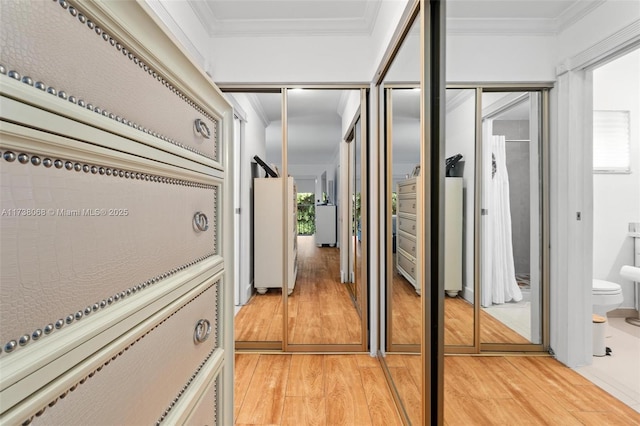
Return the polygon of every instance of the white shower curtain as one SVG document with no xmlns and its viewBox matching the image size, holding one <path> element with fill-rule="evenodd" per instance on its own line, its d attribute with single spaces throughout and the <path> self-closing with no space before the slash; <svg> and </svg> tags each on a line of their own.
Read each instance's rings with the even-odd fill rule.
<svg viewBox="0 0 640 426">
<path fill-rule="evenodd" d="M 485 238 L 488 238 L 491 252 L 487 257 L 488 263 L 484 267 L 489 268 L 483 283 L 482 300 L 482 306 L 488 306 L 512 301 L 517 302 L 522 300 L 522 293 L 516 282 L 513 254 L 511 214 L 510 209 L 509 182 L 506 164 L 505 136 L 491 136 L 490 141 L 491 148 L 485 164 L 487 172 L 485 176 L 485 193 L 489 214 Z"/>
</svg>

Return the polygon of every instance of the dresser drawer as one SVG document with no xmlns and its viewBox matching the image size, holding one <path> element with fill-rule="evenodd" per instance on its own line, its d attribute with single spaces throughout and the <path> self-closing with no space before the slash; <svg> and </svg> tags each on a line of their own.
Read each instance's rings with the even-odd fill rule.
<svg viewBox="0 0 640 426">
<path fill-rule="evenodd" d="M 219 358 L 221 351 L 218 347 L 218 315 L 215 307 L 219 305 L 220 280 L 206 283 L 201 291 L 140 337 L 131 341 L 127 346 L 115 353 L 103 364 L 48 404 L 40 415 L 33 418 L 33 424 L 78 425 L 96 424 L 111 425 L 131 425 L 154 424 L 162 419 L 189 389 L 209 360 L 215 357 Z M 210 335 L 205 333 L 210 326 Z"/>
<path fill-rule="evenodd" d="M 0 254 L 2 265 L 0 272 L 0 335 L 3 357 L 16 355 L 22 346 L 40 343 L 62 328 L 72 327 L 89 316 L 99 315 L 124 300 L 139 296 L 145 289 L 163 285 L 163 280 L 204 260 L 219 255 L 218 224 L 220 181 L 193 173 L 194 180 L 182 177 L 177 169 L 162 164 L 153 169 L 149 163 L 118 152 L 108 159 L 107 154 L 74 158 L 6 148 L 3 144 L 14 143 L 12 136 L 0 132 L 0 227 L 2 231 Z M 205 215 L 208 221 L 208 229 L 200 231 L 205 228 Z"/>
<path fill-rule="evenodd" d="M 398 188 L 397 190 L 399 195 L 410 194 L 415 194 L 417 191 L 417 184 L 416 177 L 412 179 L 403 181 L 398 184 Z"/>
<path fill-rule="evenodd" d="M 416 268 L 415 261 L 406 256 L 401 252 L 397 252 L 397 259 L 398 267 L 402 268 L 409 275 L 414 281 L 416 277 Z"/>
<path fill-rule="evenodd" d="M 416 259 L 417 253 L 416 247 L 417 245 L 415 236 L 410 235 L 400 231 L 397 236 L 398 247 L 409 255 Z"/>
<path fill-rule="evenodd" d="M 406 213 L 415 215 L 417 210 L 417 202 L 415 197 L 406 198 L 404 197 L 398 197 L 397 201 L 398 205 L 398 213 Z"/>
<path fill-rule="evenodd" d="M 80 110 L 87 110 L 96 113 L 92 120 L 99 126 L 113 123 L 139 131 L 141 136 L 151 135 L 157 145 L 194 158 L 208 159 L 219 163 L 220 151 L 219 141 L 221 119 L 217 113 L 204 107 L 205 102 L 196 98 L 154 63 L 155 58 L 145 58 L 126 40 L 127 34 L 89 17 L 83 8 L 96 6 L 66 0 L 62 2 L 42 1 L 10 1 L 2 0 L 0 43 L 0 64 L 3 72 L 32 86 L 32 90 L 49 92 L 60 104 L 72 104 Z"/>
<path fill-rule="evenodd" d="M 399 230 L 403 231 L 412 235 L 416 235 L 416 221 L 415 217 L 411 218 L 399 215 L 398 216 L 397 220 L 398 222 L 398 226 Z"/>
</svg>

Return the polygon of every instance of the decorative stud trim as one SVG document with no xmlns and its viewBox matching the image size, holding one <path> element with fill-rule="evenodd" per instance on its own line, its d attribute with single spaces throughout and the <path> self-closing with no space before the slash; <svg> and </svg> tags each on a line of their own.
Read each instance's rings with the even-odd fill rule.
<svg viewBox="0 0 640 426">
<path fill-rule="evenodd" d="M 0 73 L 8 76 L 52 95 L 99 114 L 140 131 L 206 158 L 216 161 L 218 160 L 218 133 L 219 121 L 178 89 L 159 73 L 142 61 L 121 43 L 117 41 L 79 11 L 66 0 L 52 0 L 59 4 L 62 8 L 67 10 L 71 16 L 77 18 L 77 20 L 120 52 L 127 58 L 139 66 L 139 68 L 156 80 L 198 112 L 213 122 L 213 127 L 211 131 L 214 142 L 214 155 L 208 154 L 145 127 L 85 101 L 67 93 L 67 92 L 53 88 L 40 81 L 34 82 L 32 78 L 28 76 L 22 77 L 18 71 L 8 69 L 0 63 Z"/>
<path fill-rule="evenodd" d="M 105 362 L 93 371 L 73 385 L 67 390 L 51 401 L 33 415 L 26 419 L 22 424 L 24 426 L 31 424 L 35 417 L 39 417 L 46 411 L 47 407 L 52 407 L 57 403 L 59 399 L 63 399 L 71 392 L 78 388 L 78 386 L 83 384 L 90 378 L 117 359 L 138 342 L 155 330 L 211 288 L 219 285 L 220 281 L 218 280 L 200 292 L 190 300 L 170 315 L 127 346 L 115 354 Z M 199 366 L 196 371 L 191 377 L 188 382 L 189 385 L 198 373 L 203 367 L 206 362 L 218 348 L 217 344 L 209 353 L 204 360 Z M 175 405 L 175 401 L 171 406 Z"/>
<path fill-rule="evenodd" d="M 214 347 L 205 358 L 194 372 L 190 377 L 186 384 L 180 390 L 177 395 L 171 402 L 164 412 L 156 422 L 155 425 L 160 426 L 164 421 L 174 407 L 198 375 L 206 363 L 218 347 Z"/>
<path fill-rule="evenodd" d="M 12 151 L 4 151 L 1 156 L 6 162 L 13 162 L 17 159 L 20 164 L 27 164 L 31 163 L 34 166 L 43 166 L 50 169 L 53 166 L 58 169 L 64 168 L 69 171 L 81 172 L 95 174 L 131 179 L 148 181 L 156 183 L 160 183 L 207 189 L 217 189 L 217 185 L 206 184 L 180 179 L 161 176 L 104 166 L 75 162 L 70 160 L 58 159 L 54 159 L 47 157 L 42 158 L 38 155 L 33 154 L 21 153 L 17 154 Z"/>
<path fill-rule="evenodd" d="M 111 296 L 68 315 L 64 319 L 60 318 L 54 323 L 49 323 L 41 329 L 36 329 L 30 334 L 25 334 L 18 339 L 9 341 L 0 350 L 0 354 L 3 350 L 7 354 L 12 352 L 19 346 L 23 347 L 32 341 L 37 341 L 45 335 L 51 334 L 54 330 L 58 330 L 62 328 L 66 325 L 70 325 L 102 309 L 104 309 L 129 296 L 145 289 L 173 275 L 207 259 L 215 255 L 215 253 L 211 253 L 188 263 L 181 265 L 166 272 L 149 279 L 143 282 L 116 293 Z"/>
<path fill-rule="evenodd" d="M 17 154 L 11 151 L 3 151 L 0 157 L 8 162 L 13 162 L 17 159 L 19 163 L 26 165 L 30 164 L 37 167 L 41 165 L 47 168 L 54 167 L 58 169 L 64 168 L 69 171 L 81 172 L 130 179 L 142 180 L 160 183 L 215 190 L 214 199 L 217 199 L 217 186 L 213 185 L 131 171 L 89 164 L 83 164 L 62 159 L 52 159 L 48 157 L 41 159 L 38 155 L 23 153 Z M 105 308 L 116 302 L 165 278 L 217 254 L 218 249 L 214 248 L 214 252 L 152 278 L 142 283 L 122 291 L 112 296 L 78 311 L 45 326 L 19 338 L 8 342 L 0 348 L 0 354 L 13 352 L 16 348 L 25 346 L 31 341 L 37 341 L 42 337 L 73 323 L 92 313 Z"/>
</svg>

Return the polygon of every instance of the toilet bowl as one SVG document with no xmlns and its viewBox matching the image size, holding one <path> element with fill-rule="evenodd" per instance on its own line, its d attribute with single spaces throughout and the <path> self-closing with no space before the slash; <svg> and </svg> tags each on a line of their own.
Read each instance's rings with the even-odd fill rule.
<svg viewBox="0 0 640 426">
<path fill-rule="evenodd" d="M 593 279 L 592 292 L 592 297 L 593 313 L 606 317 L 607 312 L 615 309 L 621 305 L 623 301 L 622 289 L 620 285 L 612 282 L 597 279 Z"/>
</svg>

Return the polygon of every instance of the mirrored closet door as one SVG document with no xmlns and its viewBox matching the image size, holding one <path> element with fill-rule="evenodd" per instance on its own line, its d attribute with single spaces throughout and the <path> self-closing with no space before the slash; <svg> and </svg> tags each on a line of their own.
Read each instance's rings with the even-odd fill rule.
<svg viewBox="0 0 640 426">
<path fill-rule="evenodd" d="M 475 220 L 476 214 L 476 172 L 477 90 L 448 88 L 446 92 L 445 189 L 445 211 L 444 216 L 445 260 L 444 341 L 447 352 L 475 352 L 476 338 L 475 328 L 476 322 L 475 296 L 476 270 L 475 250 L 476 234 Z"/>
<path fill-rule="evenodd" d="M 385 241 L 384 276 L 385 287 L 384 298 L 386 310 L 385 323 L 385 352 L 382 359 L 403 418 L 410 424 L 421 424 L 423 403 L 422 394 L 422 367 L 421 346 L 424 290 L 422 286 L 424 279 L 420 276 L 424 233 L 421 228 L 423 214 L 421 210 L 423 177 L 420 168 L 422 150 L 420 73 L 421 69 L 420 16 L 419 3 L 414 3 L 414 7 L 402 25 L 398 36 L 396 54 L 390 58 L 389 67 L 380 84 L 378 96 L 382 105 L 384 124 L 384 134 L 383 160 L 384 168 L 383 193 Z"/>
<path fill-rule="evenodd" d="M 236 294 L 237 309 L 235 327 L 237 349 L 265 349 L 295 351 L 367 351 L 367 287 L 366 270 L 367 206 L 366 162 L 368 145 L 366 111 L 367 89 L 355 86 L 319 88 L 254 88 L 249 86 L 223 88 L 236 109 L 235 154 L 240 172 L 236 182 L 239 195 L 236 212 L 240 248 Z"/>
<path fill-rule="evenodd" d="M 273 266 L 282 262 L 282 230 L 280 222 L 274 222 L 274 218 L 281 218 L 281 204 L 275 201 L 281 199 L 281 186 L 273 175 L 277 175 L 282 166 L 282 110 L 283 96 L 280 89 L 255 91 L 227 91 L 226 96 L 234 105 L 236 120 L 234 151 L 238 173 L 235 184 L 238 189 L 238 198 L 236 219 L 238 228 L 239 262 L 235 288 L 236 297 L 235 338 L 237 349 L 281 349 L 283 340 L 284 307 L 281 280 L 281 271 Z"/>
<path fill-rule="evenodd" d="M 482 255 L 480 259 L 481 278 L 480 283 L 480 330 L 481 344 L 491 344 L 496 349 L 509 345 L 541 345 L 543 337 L 542 268 L 543 251 L 542 144 L 542 92 L 512 91 L 485 91 L 482 95 L 482 153 L 481 196 L 482 212 L 480 223 Z M 492 347 L 484 345 L 485 350 Z"/>
<path fill-rule="evenodd" d="M 293 290 L 287 296 L 287 331 L 286 350 L 366 350 L 366 278 L 363 274 L 366 231 L 366 186 L 363 161 L 366 156 L 366 119 L 360 114 L 366 102 L 366 91 L 357 89 L 309 89 L 296 88 L 287 90 L 287 173 L 293 181 L 296 206 L 296 237 L 294 253 L 297 272 Z"/>
</svg>

